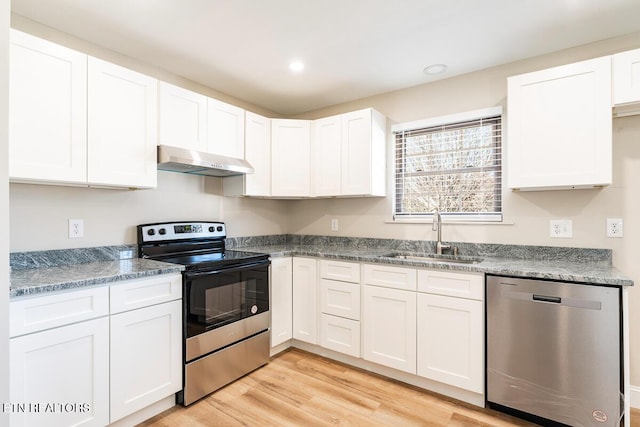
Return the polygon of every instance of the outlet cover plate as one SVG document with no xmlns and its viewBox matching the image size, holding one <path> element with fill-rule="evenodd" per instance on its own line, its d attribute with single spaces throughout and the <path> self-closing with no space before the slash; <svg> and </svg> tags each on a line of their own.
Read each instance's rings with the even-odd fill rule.
<svg viewBox="0 0 640 427">
<path fill-rule="evenodd" d="M 550 220 L 550 237 L 555 238 L 572 238 L 572 220 Z"/>
<path fill-rule="evenodd" d="M 83 219 L 69 219 L 68 224 L 68 232 L 69 238 L 82 238 L 84 234 L 84 230 Z"/>
<path fill-rule="evenodd" d="M 623 238 L 623 222 L 622 218 L 607 218 L 606 223 L 607 224 L 606 229 L 607 233 L 607 237 L 614 238 Z"/>
</svg>

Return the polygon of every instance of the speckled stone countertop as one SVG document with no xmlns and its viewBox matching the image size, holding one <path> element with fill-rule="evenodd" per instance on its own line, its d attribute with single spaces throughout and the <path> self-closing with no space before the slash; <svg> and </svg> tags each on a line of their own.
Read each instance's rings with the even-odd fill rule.
<svg viewBox="0 0 640 427">
<path fill-rule="evenodd" d="M 594 249 L 536 246 L 485 244 L 453 243 L 459 250 L 459 259 L 478 259 L 479 262 L 470 264 L 395 258 L 389 254 L 410 255 L 427 255 L 435 253 L 434 242 L 386 239 L 350 238 L 343 238 L 320 236 L 297 236 L 287 235 L 284 239 L 278 236 L 270 240 L 268 236 L 253 238 L 240 238 L 230 241 L 227 246 L 248 251 L 269 253 L 272 257 L 289 256 L 304 256 L 362 262 L 369 262 L 457 271 L 478 272 L 516 277 L 535 278 L 600 285 L 631 286 L 634 282 L 612 266 L 612 251 L 607 249 Z"/>
<path fill-rule="evenodd" d="M 114 247 L 87 248 L 64 250 L 12 253 L 10 257 L 11 268 L 10 289 L 10 297 L 14 298 L 72 289 L 109 284 L 117 281 L 135 279 L 159 274 L 178 273 L 183 270 L 183 266 L 133 257 L 136 252 L 135 246 L 120 246 Z"/>
<path fill-rule="evenodd" d="M 471 264 L 393 258 L 389 254 L 426 255 L 435 253 L 435 242 L 428 241 L 295 235 L 227 238 L 227 248 L 269 254 L 273 257 L 290 256 L 304 256 L 362 262 L 369 262 L 460 271 L 478 272 L 518 277 L 537 278 L 599 285 L 630 286 L 634 283 L 612 266 L 612 251 L 607 249 L 596 249 L 490 244 L 451 243 L 459 249 L 459 257 L 464 259 L 475 258 L 481 261 Z M 137 249 L 135 245 L 106 247 L 14 253 L 10 253 L 11 276 L 10 297 L 15 298 L 90 286 L 99 286 L 119 281 L 182 271 L 184 266 L 136 258 Z"/>
</svg>

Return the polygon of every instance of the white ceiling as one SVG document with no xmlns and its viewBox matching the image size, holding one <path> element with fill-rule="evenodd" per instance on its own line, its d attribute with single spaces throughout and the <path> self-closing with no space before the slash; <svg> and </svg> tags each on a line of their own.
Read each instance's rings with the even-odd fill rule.
<svg viewBox="0 0 640 427">
<path fill-rule="evenodd" d="M 219 91 L 283 115 L 291 115 L 398 89 L 416 85 L 640 30 L 640 0 L 12 0 L 12 12 L 96 44 L 155 65 Z M 449 70 L 436 77 L 425 75 L 422 70 L 433 63 L 445 63 Z M 292 59 L 301 59 L 307 66 L 300 74 L 292 74 L 287 66 Z"/>
</svg>

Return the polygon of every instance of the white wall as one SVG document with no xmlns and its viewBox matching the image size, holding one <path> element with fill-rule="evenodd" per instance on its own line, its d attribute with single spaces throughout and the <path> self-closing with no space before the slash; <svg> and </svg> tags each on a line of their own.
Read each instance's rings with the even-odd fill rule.
<svg viewBox="0 0 640 427">
<path fill-rule="evenodd" d="M 8 58 L 8 38 L 10 2 L 6 0 L 0 0 L 0 7 L 0 343 L 4 343 L 0 352 L 0 402 L 9 402 L 9 358 L 8 354 L 9 318 L 8 314 L 9 280 L 8 262 L 9 244 L 9 213 L 8 206 L 9 202 L 8 185 L 8 165 L 7 161 L 8 145 Z M 0 410 L 0 426 L 8 425 L 8 415 Z"/>
</svg>

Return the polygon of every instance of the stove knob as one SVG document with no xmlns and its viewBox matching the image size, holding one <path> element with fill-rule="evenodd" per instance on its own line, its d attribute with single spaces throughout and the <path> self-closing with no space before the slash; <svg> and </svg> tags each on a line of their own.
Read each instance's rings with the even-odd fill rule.
<svg viewBox="0 0 640 427">
<path fill-rule="evenodd" d="M 214 232 L 215 231 L 215 227 L 211 226 L 208 228 L 209 233 L 210 232 Z"/>
<path fill-rule="evenodd" d="M 148 235 L 151 236 L 155 235 L 155 230 L 153 229 L 149 229 L 147 232 Z"/>
<path fill-rule="evenodd" d="M 217 231 L 219 232 L 223 231 L 223 227 L 221 226 L 217 226 Z"/>
<path fill-rule="evenodd" d="M 161 235 L 165 235 L 166 233 L 166 229 L 164 228 L 160 228 L 159 230 L 159 234 Z"/>
</svg>

